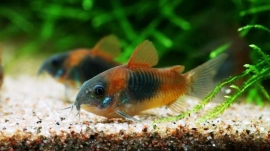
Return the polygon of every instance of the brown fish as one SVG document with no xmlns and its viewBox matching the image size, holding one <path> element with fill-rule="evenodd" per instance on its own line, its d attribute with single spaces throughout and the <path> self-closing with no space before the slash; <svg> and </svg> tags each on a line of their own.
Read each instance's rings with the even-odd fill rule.
<svg viewBox="0 0 270 151">
<path fill-rule="evenodd" d="M 225 53 L 183 74 L 184 66 L 179 65 L 166 68 L 151 68 L 158 63 L 158 54 L 152 43 L 146 40 L 134 50 L 127 64 L 118 66 L 101 73 L 100 74 L 85 82 L 80 89 L 75 101 L 71 107 L 68 107 L 72 110 L 74 105 L 77 109 L 79 114 L 81 108 L 92 113 L 109 118 L 116 118 L 123 117 L 132 120 L 136 120 L 133 116 L 138 114 L 143 111 L 154 108 L 165 106 L 167 106 L 175 112 L 182 112 L 185 107 L 185 96 L 188 95 L 200 98 L 204 97 L 213 87 L 212 82 L 213 78 L 221 64 L 223 63 L 227 56 Z"/>
<path fill-rule="evenodd" d="M 118 65 L 120 65 L 120 63 L 114 61 L 114 58 L 120 54 L 120 45 L 117 37 L 113 35 L 110 35 L 103 38 L 91 49 L 79 49 L 68 52 L 57 54 L 51 57 L 44 61 L 40 68 L 38 72 L 39 74 L 45 71 L 48 73 L 59 82 L 63 84 L 68 88 L 71 87 L 76 88 L 80 87 L 82 83 L 91 78 L 102 72 Z"/>
</svg>

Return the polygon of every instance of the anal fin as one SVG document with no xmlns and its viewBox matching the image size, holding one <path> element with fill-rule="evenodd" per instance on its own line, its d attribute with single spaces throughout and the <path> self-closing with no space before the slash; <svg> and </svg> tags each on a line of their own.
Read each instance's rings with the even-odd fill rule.
<svg viewBox="0 0 270 151">
<path fill-rule="evenodd" d="M 184 95 L 182 96 L 181 96 L 176 100 L 170 104 L 168 105 L 167 105 L 169 109 L 177 113 L 181 113 L 185 111 L 188 105 L 187 103 L 187 99 L 190 97 Z"/>
</svg>

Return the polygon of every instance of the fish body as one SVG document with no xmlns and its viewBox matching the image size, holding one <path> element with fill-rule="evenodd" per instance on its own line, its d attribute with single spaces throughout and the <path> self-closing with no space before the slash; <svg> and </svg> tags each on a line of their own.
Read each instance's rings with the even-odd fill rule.
<svg viewBox="0 0 270 151">
<path fill-rule="evenodd" d="M 194 96 L 200 98 L 205 96 L 213 87 L 212 83 L 213 77 L 219 67 L 226 58 L 225 54 L 213 59 L 198 67 L 186 73 L 182 74 L 184 67 L 179 65 L 166 68 L 151 68 L 158 63 L 158 57 L 157 52 L 152 43 L 148 41 L 145 41 L 135 49 L 127 64 L 112 68 L 104 72 L 85 82 L 80 89 L 75 101 L 72 107 L 75 106 L 79 112 L 81 108 L 92 113 L 109 118 L 114 118 L 123 117 L 133 120 L 137 120 L 131 116 L 137 115 L 141 112 L 150 109 L 164 106 L 168 106 L 172 111 L 181 112 L 185 107 L 185 96 L 188 95 Z"/>
<path fill-rule="evenodd" d="M 179 96 L 184 94 L 188 90 L 185 86 L 186 82 L 183 76 L 178 72 L 181 67 L 177 66 L 172 68 L 158 69 L 153 68 L 147 69 L 130 69 L 125 66 L 121 66 L 102 74 L 98 77 L 92 79 L 96 82 L 91 82 L 91 87 L 95 87 L 95 85 L 99 85 L 104 87 L 105 91 L 108 91 L 104 97 L 100 98 L 102 100 L 97 100 L 89 102 L 91 104 L 82 104 L 81 107 L 86 110 L 95 114 L 107 117 L 109 118 L 120 117 L 114 110 L 117 109 L 131 116 L 135 115 L 142 111 L 166 105 L 173 103 Z M 90 93 L 95 91 L 95 89 L 89 89 L 89 86 L 83 85 L 82 93 Z M 88 100 L 87 95 L 82 95 L 87 98 L 77 98 L 79 99 Z M 107 74 L 111 75 L 108 78 Z"/>
<path fill-rule="evenodd" d="M 78 49 L 68 52 L 57 54 L 51 57 L 44 61 L 39 70 L 39 74 L 45 71 L 48 73 L 59 82 L 63 84 L 68 87 L 72 87 L 75 88 L 80 87 L 83 82 L 110 68 L 111 68 L 121 64 L 114 61 L 114 58 L 118 56 L 120 52 L 120 47 L 118 39 L 115 36 L 111 35 L 105 37 L 98 42 L 92 49 Z"/>
</svg>

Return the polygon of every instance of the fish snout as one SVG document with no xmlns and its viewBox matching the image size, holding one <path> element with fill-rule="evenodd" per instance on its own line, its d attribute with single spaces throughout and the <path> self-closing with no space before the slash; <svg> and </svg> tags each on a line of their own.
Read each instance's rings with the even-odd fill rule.
<svg viewBox="0 0 270 151">
<path fill-rule="evenodd" d="M 91 99 L 91 94 L 88 88 L 83 86 L 82 86 L 79 91 L 76 97 L 74 104 L 78 110 L 78 107 L 79 109 L 81 105 L 84 104 L 89 104 L 91 102 L 90 97 Z"/>
<path fill-rule="evenodd" d="M 45 70 L 46 72 L 46 62 L 42 63 L 42 64 L 39 68 L 37 72 L 37 76 L 41 75 Z"/>
</svg>

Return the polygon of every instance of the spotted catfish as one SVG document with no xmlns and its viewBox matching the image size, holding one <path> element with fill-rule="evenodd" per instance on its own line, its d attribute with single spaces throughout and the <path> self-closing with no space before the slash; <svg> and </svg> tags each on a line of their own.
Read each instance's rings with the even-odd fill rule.
<svg viewBox="0 0 270 151">
<path fill-rule="evenodd" d="M 185 96 L 189 95 L 201 98 L 205 96 L 213 87 L 212 82 L 213 78 L 221 64 L 223 63 L 227 56 L 225 53 L 183 74 L 184 66 L 177 65 L 172 67 L 164 68 L 151 68 L 158 63 L 158 55 L 156 50 L 151 42 L 146 40 L 135 49 L 129 60 L 126 64 L 115 67 L 103 72 L 84 83 L 80 89 L 75 101 L 71 107 L 70 105 L 71 111 L 75 105 L 79 115 L 81 108 L 92 113 L 109 118 L 116 118 L 123 117 L 132 120 L 136 120 L 133 116 L 138 114 L 143 111 L 154 108 L 165 106 L 167 106 L 174 111 L 178 112 L 182 112 L 185 107 Z"/>
</svg>

